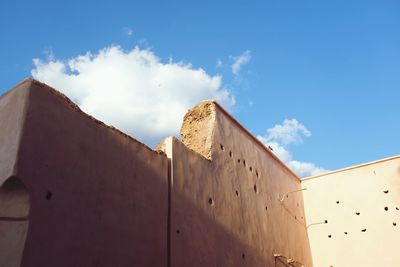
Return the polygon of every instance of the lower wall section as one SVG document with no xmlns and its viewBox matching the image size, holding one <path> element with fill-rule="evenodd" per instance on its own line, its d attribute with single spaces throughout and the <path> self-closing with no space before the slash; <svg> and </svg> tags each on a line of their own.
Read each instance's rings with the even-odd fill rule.
<svg viewBox="0 0 400 267">
<path fill-rule="evenodd" d="M 311 255 L 308 241 L 300 180 L 283 166 L 251 138 L 217 107 L 210 112 L 193 112 L 193 114 L 210 114 L 211 124 L 204 123 L 204 117 L 187 116 L 191 121 L 183 124 L 195 128 L 194 124 L 200 121 L 212 128 L 207 130 L 212 133 L 211 140 L 188 136 L 184 141 L 196 148 L 196 142 L 203 144 L 211 144 L 209 152 L 201 150 L 203 155 L 210 155 L 211 159 L 207 159 L 187 147 L 177 139 L 170 139 L 172 175 L 171 192 L 171 267 L 195 266 L 225 266 L 277 267 L 288 266 L 312 266 Z"/>
<path fill-rule="evenodd" d="M 360 266 L 372 267 L 379 266 L 400 266 L 400 255 L 398 251 L 398 244 L 400 237 L 400 156 L 373 163 L 359 166 L 309 179 L 303 180 L 303 187 L 307 188 L 304 194 L 306 214 L 309 225 L 308 229 L 314 264 L 318 266 L 349 267 Z"/>
<path fill-rule="evenodd" d="M 31 82 L 27 110 L 17 163 L 16 175 L 29 189 L 30 199 L 29 227 L 21 266 L 56 266 L 60 267 L 81 266 L 167 266 L 168 160 L 164 154 L 157 153 L 130 137 L 87 116 L 57 92 L 37 82 Z"/>
</svg>

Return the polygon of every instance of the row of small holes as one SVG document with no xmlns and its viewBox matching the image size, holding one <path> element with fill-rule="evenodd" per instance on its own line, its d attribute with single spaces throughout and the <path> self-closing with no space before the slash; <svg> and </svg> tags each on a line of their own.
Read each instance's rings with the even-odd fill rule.
<svg viewBox="0 0 400 267">
<path fill-rule="evenodd" d="M 222 151 L 225 151 L 225 148 L 221 143 L 220 147 Z M 233 156 L 232 151 L 229 151 L 229 155 L 232 159 Z M 251 166 L 249 166 L 249 171 L 252 172 L 253 172 L 253 167 Z M 246 167 L 246 160 L 242 159 L 244 160 L 242 161 L 244 166 Z M 258 170 L 255 170 L 256 176 L 258 177 L 259 175 Z M 237 159 L 237 162 L 240 163 L 241 163 L 241 159 Z"/>
<path fill-rule="evenodd" d="M 366 229 L 362 229 L 361 232 L 365 232 L 368 230 Z M 328 238 L 332 238 L 332 235 L 328 235 Z M 344 232 L 345 235 L 348 235 L 348 232 Z"/>
<path fill-rule="evenodd" d="M 243 164 L 246 168 L 246 161 L 244 158 L 242 162 L 240 158 L 238 158 L 237 161 L 239 163 L 243 162 Z M 255 193 L 258 193 L 258 188 L 256 184 L 254 184 L 253 189 Z M 214 204 L 214 203 L 211 197 L 209 200 L 209 205 L 213 206 Z M 225 147 L 221 144 L 220 143 L 220 147 L 222 151 L 225 151 Z M 229 157 L 232 158 L 233 156 L 232 151 L 229 151 Z M 237 189 L 235 192 L 235 193 L 237 197 L 239 197 L 239 193 Z M 255 170 L 255 173 L 258 178 L 259 176 L 258 170 Z M 250 172 L 253 172 L 253 168 L 251 165 L 249 168 Z M 269 207 L 265 206 L 265 210 L 268 210 L 268 208 Z M 295 218 L 296 219 L 297 219 L 296 215 Z M 303 215 L 301 218 L 303 219 Z"/>
</svg>

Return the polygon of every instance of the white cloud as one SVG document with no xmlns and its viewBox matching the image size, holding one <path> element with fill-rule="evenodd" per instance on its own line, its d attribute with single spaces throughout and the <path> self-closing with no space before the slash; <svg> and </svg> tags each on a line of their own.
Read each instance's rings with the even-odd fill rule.
<svg viewBox="0 0 400 267">
<path fill-rule="evenodd" d="M 223 63 L 221 59 L 218 59 L 216 63 L 216 67 L 219 68 L 223 67 Z"/>
<path fill-rule="evenodd" d="M 288 145 L 293 144 L 298 144 L 303 141 L 303 137 L 307 137 L 311 136 L 311 132 L 302 124 L 295 119 L 285 119 L 283 124 L 279 124 L 267 130 L 266 136 L 258 136 L 257 138 L 266 146 L 271 147 L 273 152 L 288 166 L 297 174 L 301 177 L 305 177 L 320 174 L 329 171 L 329 170 L 319 167 L 312 163 L 294 160 L 292 154 L 288 150 Z"/>
<path fill-rule="evenodd" d="M 232 58 L 234 61 L 231 67 L 232 69 L 233 74 L 238 75 L 242 66 L 243 65 L 247 63 L 251 60 L 251 51 L 249 50 L 245 50 L 241 55 L 236 57 L 232 57 Z"/>
<path fill-rule="evenodd" d="M 126 35 L 131 36 L 133 35 L 133 29 L 132 29 L 128 27 L 124 27 L 123 30 L 123 31 Z"/>
<path fill-rule="evenodd" d="M 287 145 L 291 143 L 298 143 L 302 142 L 302 136 L 308 137 L 312 135 L 311 134 L 306 127 L 295 119 L 285 119 L 283 124 L 279 125 L 279 124 L 267 130 L 268 135 L 267 138 L 267 142 L 272 141 L 278 142 Z"/>
<path fill-rule="evenodd" d="M 234 99 L 228 90 L 223 87 L 221 75 L 210 76 L 201 68 L 197 69 L 188 64 L 170 61 L 164 64 L 151 50 L 136 48 L 126 52 L 120 47 L 115 45 L 103 49 L 95 54 L 89 52 L 84 55 L 79 55 L 66 61 L 33 59 L 34 67 L 31 72 L 33 77 L 56 88 L 67 95 L 80 106 L 82 110 L 109 124 L 113 125 L 136 138 L 152 145 L 169 135 L 177 135 L 185 112 L 200 101 L 206 99 L 215 99 L 227 107 L 234 105 Z"/>
</svg>

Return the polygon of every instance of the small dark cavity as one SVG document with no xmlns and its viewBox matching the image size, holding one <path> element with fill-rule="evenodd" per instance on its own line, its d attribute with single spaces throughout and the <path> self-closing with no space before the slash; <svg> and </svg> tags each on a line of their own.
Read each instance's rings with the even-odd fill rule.
<svg viewBox="0 0 400 267">
<path fill-rule="evenodd" d="M 331 238 L 332 236 L 333 235 L 328 235 L 328 238 Z"/>
<path fill-rule="evenodd" d="M 246 162 L 247 161 L 243 160 L 243 165 L 246 166 Z"/>
<path fill-rule="evenodd" d="M 258 178 L 259 175 L 257 169 L 256 171 L 256 175 Z"/>
<path fill-rule="evenodd" d="M 366 232 L 368 230 L 366 229 L 362 229 L 361 232 Z"/>
<path fill-rule="evenodd" d="M 255 193 L 259 192 L 258 191 L 257 185 L 255 184 L 253 188 Z"/>
<path fill-rule="evenodd" d="M 239 196 L 239 193 L 237 189 L 235 192 L 236 196 Z"/>
<path fill-rule="evenodd" d="M 245 257 L 245 253 L 242 253 L 242 259 L 244 260 L 246 256 Z"/>
<path fill-rule="evenodd" d="M 210 197 L 208 200 L 209 205 L 212 205 L 210 206 L 214 205 L 214 202 L 212 198 Z"/>
<path fill-rule="evenodd" d="M 325 222 L 326 225 L 328 222 L 328 220 L 323 221 Z"/>
<path fill-rule="evenodd" d="M 220 147 L 222 151 L 224 151 L 224 147 L 221 143 Z"/>
<path fill-rule="evenodd" d="M 355 212 L 356 215 L 360 215 L 360 212 Z"/>
<path fill-rule="evenodd" d="M 387 211 L 388 211 L 388 207 L 384 207 L 384 210 Z"/>
<path fill-rule="evenodd" d="M 383 192 L 386 194 L 390 193 L 389 192 L 389 190 L 384 190 Z"/>
<path fill-rule="evenodd" d="M 49 200 L 52 198 L 53 194 L 51 191 L 48 191 L 46 194 L 46 199 Z"/>
<path fill-rule="evenodd" d="M 229 154 L 230 157 L 232 157 L 232 151 L 230 151 Z"/>
<path fill-rule="evenodd" d="M 344 232 L 345 235 L 349 234 L 347 233 L 349 232 Z"/>
<path fill-rule="evenodd" d="M 249 169 L 251 173 L 253 169 L 253 168 L 250 166 Z"/>
<path fill-rule="evenodd" d="M 336 204 L 339 204 L 341 202 L 337 201 L 336 200 Z"/>
<path fill-rule="evenodd" d="M 398 224 L 395 222 L 393 222 L 393 226 L 396 226 Z"/>
<path fill-rule="evenodd" d="M 180 234 L 180 230 L 179 229 L 175 231 L 177 232 L 175 233 Z"/>
</svg>

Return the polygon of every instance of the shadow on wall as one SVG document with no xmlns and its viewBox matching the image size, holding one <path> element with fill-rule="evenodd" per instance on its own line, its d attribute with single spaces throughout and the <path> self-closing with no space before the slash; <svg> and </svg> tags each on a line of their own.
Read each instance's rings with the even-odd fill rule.
<svg viewBox="0 0 400 267">
<path fill-rule="evenodd" d="M 180 212 L 179 221 L 181 225 L 172 222 L 173 229 L 170 229 L 171 239 L 171 253 L 170 266 L 175 267 L 184 267 L 188 266 L 195 267 L 202 267 L 206 266 L 211 267 L 221 266 L 228 267 L 244 266 L 261 267 L 270 266 L 274 260 L 273 256 L 260 254 L 259 248 L 252 247 L 240 240 L 231 233 L 232 230 L 227 229 L 214 220 L 215 219 L 203 211 L 188 199 L 183 194 L 175 189 L 173 196 L 174 200 L 173 203 L 179 203 L 179 207 L 171 207 L 172 216 Z M 204 198 L 202 201 L 208 205 L 210 209 L 214 209 L 218 204 L 210 198 Z M 184 211 L 190 211 L 189 215 L 181 217 Z"/>
<path fill-rule="evenodd" d="M 29 224 L 29 221 L 28 217 L 30 208 L 30 199 L 28 190 L 22 182 L 16 177 L 11 177 L 6 180 L 0 188 L 0 266 L 5 266 L 9 267 L 20 266 L 20 263 L 25 244 L 26 237 Z"/>
</svg>

